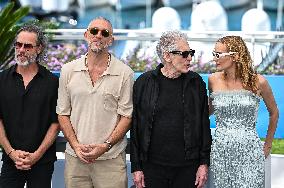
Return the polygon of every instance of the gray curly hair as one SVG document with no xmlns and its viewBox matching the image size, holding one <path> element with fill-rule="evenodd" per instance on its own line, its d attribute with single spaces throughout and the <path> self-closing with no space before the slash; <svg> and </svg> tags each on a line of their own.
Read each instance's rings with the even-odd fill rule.
<svg viewBox="0 0 284 188">
<path fill-rule="evenodd" d="M 156 51 L 162 63 L 164 64 L 165 61 L 164 60 L 163 56 L 165 52 L 170 52 L 176 50 L 178 50 L 176 42 L 180 40 L 183 40 L 188 41 L 188 39 L 187 35 L 181 32 L 176 30 L 177 31 L 167 31 L 163 33 L 162 34 L 160 38 L 156 47 Z"/>
<path fill-rule="evenodd" d="M 45 59 L 46 54 L 47 50 L 47 46 L 48 40 L 46 36 L 45 36 L 42 28 L 34 24 L 25 24 L 19 29 L 16 35 L 17 36 L 15 40 L 16 42 L 19 33 L 24 31 L 34 33 L 37 35 L 37 40 L 36 44 L 41 46 L 42 48 L 41 52 L 38 55 L 36 59 L 36 62 L 42 63 Z"/>
</svg>

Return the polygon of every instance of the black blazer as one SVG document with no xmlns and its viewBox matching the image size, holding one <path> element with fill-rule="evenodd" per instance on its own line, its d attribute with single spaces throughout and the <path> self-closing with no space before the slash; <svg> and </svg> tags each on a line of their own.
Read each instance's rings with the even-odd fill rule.
<svg viewBox="0 0 284 188">
<path fill-rule="evenodd" d="M 201 76 L 194 72 L 190 71 L 184 75 L 183 89 L 184 117 L 184 129 L 185 155 L 187 160 L 198 160 L 200 164 L 207 164 L 209 167 L 210 159 L 210 152 L 212 139 L 211 137 L 208 107 L 208 100 L 206 86 L 205 82 L 202 80 Z M 131 170 L 132 172 L 140 170 L 142 161 L 147 161 L 147 155 L 149 147 L 152 127 L 155 115 L 155 109 L 159 95 L 158 74 L 160 74 L 160 70 L 163 66 L 161 63 L 155 70 L 144 73 L 135 81 L 133 92 L 133 106 L 134 106 L 132 118 L 132 124 L 130 132 L 130 148 Z"/>
</svg>

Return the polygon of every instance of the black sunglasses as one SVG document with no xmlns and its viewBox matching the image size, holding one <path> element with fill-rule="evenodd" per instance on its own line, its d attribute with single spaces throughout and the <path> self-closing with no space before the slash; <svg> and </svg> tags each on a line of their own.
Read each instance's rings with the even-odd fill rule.
<svg viewBox="0 0 284 188">
<path fill-rule="evenodd" d="M 97 35 L 100 31 L 101 33 L 101 35 L 106 38 L 110 36 L 110 31 L 106 29 L 99 30 L 101 29 L 95 27 L 94 28 L 90 28 L 89 30 L 92 35 Z"/>
<path fill-rule="evenodd" d="M 169 53 L 181 55 L 183 58 L 188 58 L 189 54 L 192 58 L 194 56 L 195 50 L 191 50 L 187 51 L 172 51 Z"/>
<path fill-rule="evenodd" d="M 15 46 L 16 49 L 19 49 L 23 47 L 25 50 L 30 50 L 35 47 L 37 47 L 32 44 L 27 43 L 15 42 L 14 46 Z"/>
</svg>

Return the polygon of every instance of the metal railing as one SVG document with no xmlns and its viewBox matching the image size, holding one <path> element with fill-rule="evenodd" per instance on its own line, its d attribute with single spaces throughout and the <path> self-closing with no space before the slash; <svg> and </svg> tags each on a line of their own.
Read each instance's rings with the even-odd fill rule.
<svg viewBox="0 0 284 188">
<path fill-rule="evenodd" d="M 251 53 L 253 60 L 256 56 L 256 53 L 261 55 L 262 60 L 258 59 L 257 65 L 260 65 L 257 71 L 262 72 L 278 58 L 279 52 L 283 49 L 284 43 L 284 32 L 276 31 L 263 31 L 253 32 L 231 31 L 205 31 L 195 32 L 186 30 L 182 30 L 182 32 L 186 33 L 190 42 L 194 42 L 211 43 L 213 49 L 213 43 L 223 36 L 230 35 L 237 35 L 241 36 L 247 42 L 251 44 Z M 154 41 L 158 40 L 163 31 L 160 31 L 148 28 L 149 29 L 139 29 L 135 30 L 123 29 L 114 29 L 113 37 L 117 41 L 135 41 L 139 42 L 150 41 L 154 42 Z M 46 33 L 51 34 L 53 42 L 60 41 L 84 41 L 84 33 L 87 29 L 57 29 L 53 30 L 46 30 Z M 262 45 L 262 49 L 257 49 L 258 44 L 260 44 L 258 47 Z M 273 47 L 277 44 L 278 48 Z M 258 51 L 261 50 L 261 52 Z"/>
<path fill-rule="evenodd" d="M 181 31 L 187 34 L 190 41 L 207 42 L 215 42 L 219 38 L 226 35 L 237 35 L 242 36 L 245 41 L 255 44 L 256 43 L 262 43 L 266 42 L 277 43 L 284 43 L 284 32 L 270 31 L 271 32 L 263 31 L 253 32 L 231 31 L 208 31 L 194 32 L 186 30 Z M 114 36 L 115 40 L 125 40 L 148 41 L 154 41 L 159 39 L 159 37 L 163 31 L 156 31 L 149 29 L 134 30 L 120 29 L 114 29 Z M 53 35 L 52 40 L 84 40 L 84 33 L 87 29 L 49 29 L 45 32 Z M 127 35 L 131 33 L 131 37 Z"/>
</svg>

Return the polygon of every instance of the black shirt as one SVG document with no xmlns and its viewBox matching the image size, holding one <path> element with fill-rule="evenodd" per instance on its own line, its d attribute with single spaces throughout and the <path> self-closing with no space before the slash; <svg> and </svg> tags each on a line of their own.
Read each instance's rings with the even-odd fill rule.
<svg viewBox="0 0 284 188">
<path fill-rule="evenodd" d="M 183 121 L 184 120 L 183 97 L 183 75 L 175 79 L 171 79 L 159 74 L 158 81 L 159 79 L 159 94 L 156 109 L 156 114 L 154 120 L 152 131 L 151 140 L 149 151 L 149 161 L 155 163 L 162 165 L 178 166 L 182 166 L 191 162 L 185 160 L 184 126 Z"/>
<path fill-rule="evenodd" d="M 48 71 L 43 66 L 39 65 L 38 72 L 25 88 L 22 76 L 16 72 L 16 64 L 10 68 L 0 73 L 0 119 L 2 119 L 7 137 L 12 147 L 16 149 L 31 152 L 35 152 L 42 142 L 51 124 L 58 122 L 57 118 L 56 109 L 58 86 L 58 78 Z M 39 163 L 43 163 L 56 160 L 56 153 L 55 142 L 46 152 L 38 162 Z M 11 161 L 4 151 L 3 154 L 2 161 Z"/>
</svg>

